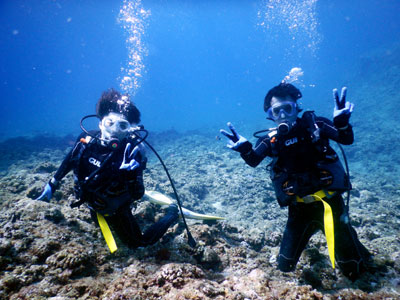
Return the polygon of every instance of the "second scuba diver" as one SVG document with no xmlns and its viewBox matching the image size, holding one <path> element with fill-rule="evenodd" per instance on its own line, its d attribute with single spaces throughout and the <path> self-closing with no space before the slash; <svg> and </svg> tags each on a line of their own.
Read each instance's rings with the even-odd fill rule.
<svg viewBox="0 0 400 300">
<path fill-rule="evenodd" d="M 64 176 L 73 169 L 75 194 L 79 201 L 71 206 L 78 206 L 84 203 L 89 207 L 92 218 L 100 227 L 111 252 L 116 251 L 116 245 L 108 226 L 109 223 L 119 237 L 128 247 L 133 248 L 150 245 L 158 241 L 165 233 L 178 219 L 178 207 L 172 203 L 166 210 L 166 215 L 152 225 L 142 234 L 141 230 L 131 211 L 131 204 L 142 197 L 145 191 L 143 183 L 143 172 L 146 167 L 146 158 L 141 136 L 137 134 L 131 134 L 136 130 L 140 131 L 137 125 L 140 121 L 140 113 L 136 106 L 132 103 L 127 95 L 122 95 L 113 88 L 103 93 L 96 106 L 96 115 L 101 120 L 99 124 L 100 131 L 83 132 L 78 138 L 72 149 L 67 155 L 54 176 L 46 185 L 38 200 L 49 201 Z"/>
<path fill-rule="evenodd" d="M 329 144 L 329 139 L 345 145 L 351 145 L 354 139 L 352 127 L 349 121 L 354 105 L 346 100 L 346 88 L 343 88 L 340 99 L 335 88 L 334 97 L 335 104 L 333 122 L 325 118 L 317 116 L 311 111 L 305 111 L 301 117 L 297 115 L 302 111 L 296 101 L 303 96 L 296 86 L 283 82 L 269 90 L 264 100 L 264 110 L 267 114 L 267 119 L 274 121 L 277 127 L 269 131 L 267 135 L 260 137 L 254 148 L 247 139 L 237 133 L 232 124 L 228 123 L 231 133 L 221 129 L 222 134 L 229 138 L 228 147 L 238 152 L 248 165 L 255 167 L 266 157 L 271 157 L 270 174 L 278 202 L 281 207 L 289 206 L 289 214 L 278 257 L 278 268 L 285 273 L 294 270 L 302 252 L 313 234 L 319 230 L 323 230 L 326 236 L 331 263 L 335 268 L 335 256 L 338 265 L 345 276 L 353 280 L 357 279 L 371 259 L 371 255 L 368 251 L 360 242 L 355 231 L 349 222 L 348 211 L 341 194 L 351 188 L 350 181 L 336 153 Z"/>
</svg>

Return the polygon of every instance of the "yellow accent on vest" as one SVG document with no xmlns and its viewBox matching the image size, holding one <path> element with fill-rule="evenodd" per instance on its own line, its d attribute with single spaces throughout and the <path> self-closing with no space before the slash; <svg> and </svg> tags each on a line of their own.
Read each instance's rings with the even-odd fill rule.
<svg viewBox="0 0 400 300">
<path fill-rule="evenodd" d="M 335 269 L 335 265 L 334 234 L 334 228 L 333 215 L 332 210 L 330 206 L 327 202 L 322 199 L 325 198 L 330 198 L 336 192 L 329 191 L 325 192 L 324 190 L 320 190 L 313 194 L 305 196 L 306 197 L 301 198 L 297 196 L 296 197 L 297 202 L 310 203 L 316 201 L 321 201 L 324 206 L 324 224 L 325 234 L 327 242 L 329 256 L 333 269 Z"/>
<path fill-rule="evenodd" d="M 114 239 L 110 229 L 105 219 L 102 214 L 97 213 L 97 218 L 103 235 L 111 253 L 114 253 L 117 249 L 117 247 Z"/>
</svg>

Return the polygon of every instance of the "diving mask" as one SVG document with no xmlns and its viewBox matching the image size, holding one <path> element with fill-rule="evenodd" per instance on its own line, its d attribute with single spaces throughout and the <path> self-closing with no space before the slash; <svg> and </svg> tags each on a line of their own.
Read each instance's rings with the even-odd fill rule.
<svg viewBox="0 0 400 300">
<path fill-rule="evenodd" d="M 278 102 L 273 105 L 268 109 L 267 114 L 267 118 L 276 121 L 280 119 L 284 119 L 292 117 L 296 115 L 298 111 L 297 110 L 297 106 L 296 102 L 290 101 L 286 101 L 282 102 Z"/>
<path fill-rule="evenodd" d="M 105 117 L 102 121 L 102 125 L 106 128 L 111 131 L 120 131 L 125 132 L 123 131 L 128 131 L 130 127 L 130 123 L 128 121 L 121 119 L 114 119 L 109 117 Z"/>
<path fill-rule="evenodd" d="M 99 125 L 103 139 L 111 139 L 116 138 L 120 140 L 127 136 L 128 133 L 131 128 L 131 124 L 126 120 L 122 114 L 111 112 L 102 119 Z"/>
</svg>

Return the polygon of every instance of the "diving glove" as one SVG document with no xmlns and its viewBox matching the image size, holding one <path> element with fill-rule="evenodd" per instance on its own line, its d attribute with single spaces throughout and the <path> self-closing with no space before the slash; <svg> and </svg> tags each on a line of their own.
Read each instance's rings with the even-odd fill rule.
<svg viewBox="0 0 400 300">
<path fill-rule="evenodd" d="M 49 202 L 58 185 L 57 179 L 53 178 L 46 184 L 42 193 L 36 200 L 45 201 L 45 202 Z"/>
<path fill-rule="evenodd" d="M 123 161 L 122 162 L 120 166 L 120 169 L 124 169 L 130 171 L 134 170 L 140 166 L 140 164 L 136 159 L 135 161 L 135 157 L 140 151 L 140 150 L 139 146 L 133 147 L 135 148 L 131 151 L 130 151 L 132 146 L 131 145 L 130 143 L 127 143 L 124 153 Z"/>
<path fill-rule="evenodd" d="M 350 102 L 346 101 L 347 88 L 343 87 L 341 92 L 341 96 L 339 100 L 339 97 L 337 88 L 333 89 L 333 96 L 335 105 L 334 110 L 333 118 L 333 122 L 336 128 L 340 129 L 344 129 L 347 128 L 351 114 L 354 108 L 354 104 Z"/>
<path fill-rule="evenodd" d="M 229 133 L 221 128 L 220 133 L 227 137 L 229 140 L 227 146 L 229 148 L 242 154 L 243 154 L 247 153 L 251 151 L 252 147 L 251 143 L 245 138 L 237 133 L 237 132 L 232 123 L 228 122 L 227 124 L 232 133 Z"/>
</svg>

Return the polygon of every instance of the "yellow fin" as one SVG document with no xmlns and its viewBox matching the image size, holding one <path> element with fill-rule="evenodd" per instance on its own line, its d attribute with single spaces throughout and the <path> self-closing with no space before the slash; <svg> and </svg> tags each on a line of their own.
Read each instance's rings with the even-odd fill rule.
<svg viewBox="0 0 400 300">
<path fill-rule="evenodd" d="M 97 213 L 97 217 L 99 225 L 101 229 L 103 235 L 111 253 L 114 253 L 117 249 L 117 247 L 114 239 L 110 229 L 105 219 L 102 214 Z"/>
</svg>

